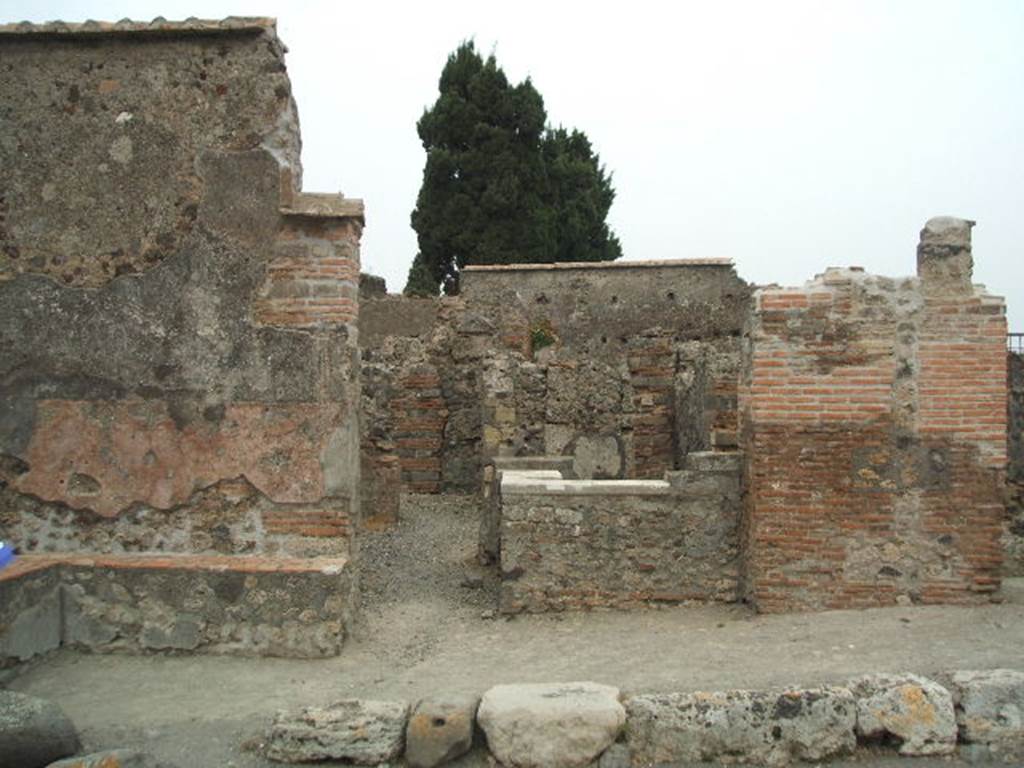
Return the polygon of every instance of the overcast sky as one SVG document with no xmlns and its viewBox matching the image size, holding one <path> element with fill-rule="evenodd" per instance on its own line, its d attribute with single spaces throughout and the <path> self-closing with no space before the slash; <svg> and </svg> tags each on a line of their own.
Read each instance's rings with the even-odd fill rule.
<svg viewBox="0 0 1024 768">
<path fill-rule="evenodd" d="M 417 245 L 408 220 L 420 184 L 424 159 L 414 123 L 436 97 L 437 80 L 448 54 L 464 39 L 473 38 L 484 53 L 492 50 L 513 83 L 529 76 L 544 99 L 550 122 L 584 130 L 612 174 L 617 197 L 609 217 L 629 259 L 725 256 L 733 258 L 742 277 L 757 283 L 799 284 L 829 266 L 858 265 L 887 276 L 913 274 L 918 231 L 930 216 L 948 214 L 974 219 L 975 281 L 1008 298 L 1011 330 L 1024 331 L 1024 5 L 1020 0 L 793 2 L 515 2 L 319 3 L 0 0 L 0 21 L 63 19 L 67 21 L 268 15 L 277 17 L 302 122 L 305 189 L 365 198 L 368 216 L 362 251 L 364 269 L 386 276 L 390 291 L 400 291 Z"/>
</svg>

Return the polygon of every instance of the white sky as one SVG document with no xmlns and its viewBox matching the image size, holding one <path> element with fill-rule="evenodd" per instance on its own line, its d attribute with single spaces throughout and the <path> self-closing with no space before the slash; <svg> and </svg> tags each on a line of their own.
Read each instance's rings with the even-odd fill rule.
<svg viewBox="0 0 1024 768">
<path fill-rule="evenodd" d="M 617 198 L 609 217 L 629 259 L 730 256 L 743 277 L 757 283 L 799 284 L 829 266 L 857 265 L 887 275 L 913 274 L 918 231 L 929 216 L 948 214 L 975 219 L 975 281 L 1008 298 L 1011 330 L 1024 332 L 1024 3 L 1017 0 L 901 0 L 631 3 L 557 2 L 276 3 L 166 0 L 162 2 L 0 0 L 0 21 L 169 18 L 276 15 L 303 124 L 305 189 L 366 199 L 363 269 L 386 276 L 390 291 L 400 291 L 417 245 L 409 223 L 425 160 L 414 123 L 436 97 L 437 80 L 447 56 L 463 39 L 474 38 L 484 54 L 492 49 L 512 82 L 530 76 L 544 99 L 550 121 L 585 131 L 614 177 Z"/>
</svg>

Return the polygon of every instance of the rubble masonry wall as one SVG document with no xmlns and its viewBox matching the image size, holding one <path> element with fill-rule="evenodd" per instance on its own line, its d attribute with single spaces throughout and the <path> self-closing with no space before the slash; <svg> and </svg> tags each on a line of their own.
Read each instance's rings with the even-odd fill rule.
<svg viewBox="0 0 1024 768">
<path fill-rule="evenodd" d="M 223 22 L 13 25 L 0 29 L 0 407 L 0 535 L 26 552 L 55 551 L 318 555 L 347 556 L 350 522 L 358 507 L 358 353 L 355 337 L 361 202 L 300 193 L 299 128 L 281 43 L 270 19 L 230 19 Z"/>
<path fill-rule="evenodd" d="M 569 455 L 581 478 L 660 478 L 665 471 L 680 467 L 688 452 L 736 446 L 736 391 L 742 326 L 751 291 L 727 260 L 470 267 L 462 273 L 460 297 L 423 300 L 392 296 L 363 299 L 359 340 L 363 349 L 363 431 L 364 505 L 387 517 L 398 501 L 386 494 L 399 477 L 403 488 L 419 492 L 477 490 L 483 467 L 497 457 Z"/>
</svg>

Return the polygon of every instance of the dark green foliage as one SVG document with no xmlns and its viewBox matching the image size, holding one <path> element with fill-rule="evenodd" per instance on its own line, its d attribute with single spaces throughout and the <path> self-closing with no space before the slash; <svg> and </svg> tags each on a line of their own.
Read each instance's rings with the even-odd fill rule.
<svg viewBox="0 0 1024 768">
<path fill-rule="evenodd" d="M 536 352 L 543 348 L 557 343 L 558 338 L 550 319 L 546 318 L 537 318 L 531 324 L 529 330 L 531 351 Z"/>
<path fill-rule="evenodd" d="M 485 61 L 468 41 L 451 54 L 439 80 L 440 95 L 432 108 L 426 110 L 416 126 L 427 155 L 422 185 L 411 222 L 418 235 L 419 249 L 405 292 L 436 294 L 440 285 L 450 294 L 458 291 L 458 270 L 467 265 L 615 259 L 621 254 L 620 245 L 604 221 L 615 194 L 584 133 L 545 129 L 546 114 L 541 97 L 528 80 L 512 87 L 491 55 Z"/>
<path fill-rule="evenodd" d="M 438 282 L 433 276 L 429 268 L 424 262 L 421 255 L 417 254 L 410 268 L 406 285 L 403 292 L 405 296 L 426 297 L 434 297 L 438 295 Z"/>
<path fill-rule="evenodd" d="M 547 132 L 542 147 L 548 177 L 547 210 L 554 239 L 554 256 L 546 261 L 564 262 L 614 260 L 622 255 L 620 241 L 610 230 L 605 220 L 615 196 L 610 177 L 606 175 L 585 134 L 574 129 L 571 133 L 561 128 Z"/>
</svg>

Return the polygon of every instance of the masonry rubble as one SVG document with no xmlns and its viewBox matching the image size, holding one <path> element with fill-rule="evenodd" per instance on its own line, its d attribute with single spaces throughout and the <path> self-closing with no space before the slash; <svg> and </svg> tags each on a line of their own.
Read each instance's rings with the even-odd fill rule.
<svg viewBox="0 0 1024 768">
<path fill-rule="evenodd" d="M 903 756 L 953 755 L 957 748 L 973 759 L 1018 760 L 1024 748 L 1024 725 L 1018 715 L 1024 693 L 1024 673 L 1008 670 L 958 671 L 948 676 L 951 686 L 911 673 L 885 673 L 862 676 L 839 685 L 805 688 L 622 694 L 615 688 L 590 682 L 538 683 L 494 686 L 466 713 L 461 699 L 458 710 L 483 730 L 489 751 L 500 764 L 520 768 L 640 766 L 715 763 L 784 766 L 802 762 L 815 763 L 851 755 L 861 748 L 886 749 Z M 326 747 L 361 733 L 365 749 L 376 742 L 377 719 L 368 725 L 367 710 L 388 711 L 388 747 L 378 750 L 396 760 L 402 753 L 391 751 L 405 715 L 392 722 L 391 716 L 408 710 L 404 703 L 345 701 L 333 706 L 280 717 L 267 735 L 270 755 L 286 762 L 300 762 L 322 753 L 342 754 L 345 750 Z M 284 747 L 283 724 L 290 728 L 298 721 L 302 741 L 314 751 Z M 411 757 L 412 742 L 407 738 L 405 758 L 410 764 L 423 764 Z M 406 732 L 416 731 L 414 711 Z M 345 758 L 362 765 L 363 757 Z"/>
<path fill-rule="evenodd" d="M 297 111 L 273 19 L 0 26 L 4 112 L 18 140 L 0 143 L 0 536 L 18 544 L 21 564 L 0 574 L 0 669 L 66 644 L 98 650 L 328 655 L 341 651 L 354 604 L 358 528 L 396 522 L 400 492 L 480 491 L 480 558 L 502 572 L 501 611 L 512 613 L 704 600 L 748 602 L 764 612 L 993 600 L 1020 560 L 1021 360 L 1005 355 L 1005 303 L 972 283 L 971 221 L 933 218 L 922 229 L 916 277 L 886 278 L 834 267 L 800 288 L 753 287 L 741 279 L 728 259 L 467 267 L 460 297 L 410 299 L 386 295 L 382 282 L 360 274 L 361 200 L 303 192 Z M 141 592 L 177 595 L 135 605 Z"/>
<path fill-rule="evenodd" d="M 18 140 L 0 142 L 0 515 L 0 538 L 16 543 L 25 569 L 0 574 L 7 633 L 0 639 L 0 668 L 31 655 L 25 638 L 42 637 L 42 650 L 64 642 L 99 649 L 134 648 L 321 655 L 339 650 L 351 607 L 351 536 L 359 516 L 357 292 L 362 201 L 303 192 L 297 112 L 273 19 L 235 18 L 222 21 L 17 24 L 0 27 L 5 134 Z M 10 616 L 19 592 L 41 598 L 18 617 Z M 139 607 L 131 596 L 141 588 L 167 595 Z M 256 604 L 270 593 L 278 600 L 276 618 Z"/>
</svg>

